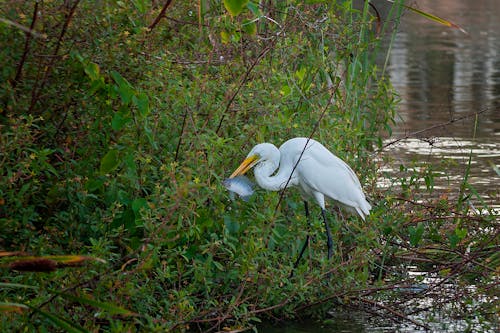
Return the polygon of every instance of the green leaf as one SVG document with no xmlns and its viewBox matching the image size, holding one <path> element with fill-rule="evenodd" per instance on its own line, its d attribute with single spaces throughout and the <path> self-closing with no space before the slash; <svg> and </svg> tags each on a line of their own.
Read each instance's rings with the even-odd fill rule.
<svg viewBox="0 0 500 333">
<path fill-rule="evenodd" d="M 250 0 L 224 0 L 223 2 L 226 9 L 232 16 L 236 16 L 240 14 L 247 5 L 248 1 Z"/>
<path fill-rule="evenodd" d="M 100 189 L 104 184 L 104 179 L 100 178 L 95 178 L 93 179 L 89 179 L 85 184 L 85 189 L 91 193 L 96 191 Z"/>
<path fill-rule="evenodd" d="M 138 198 L 133 201 L 131 206 L 135 216 L 138 217 L 140 217 L 140 211 L 143 207 L 147 208 L 149 207 L 148 204 L 147 200 L 144 198 Z"/>
<path fill-rule="evenodd" d="M 118 167 L 120 160 L 119 162 L 118 155 L 119 155 L 117 150 L 113 149 L 112 149 L 101 159 L 100 166 L 100 173 L 102 174 L 106 174 L 114 170 Z"/>
<path fill-rule="evenodd" d="M 113 130 L 118 131 L 122 129 L 126 124 L 132 120 L 129 115 L 129 112 L 117 111 L 113 116 L 111 124 Z"/>
<path fill-rule="evenodd" d="M 92 62 L 90 62 L 85 66 L 84 70 L 91 80 L 91 81 L 95 81 L 99 79 L 100 75 L 100 70 L 98 65 Z"/>
<path fill-rule="evenodd" d="M 136 165 L 134 156 L 131 152 L 130 154 L 127 154 L 124 159 L 124 163 L 129 173 L 133 175 L 136 171 L 137 169 L 137 165 Z"/>
<path fill-rule="evenodd" d="M 254 20 L 245 20 L 242 25 L 242 30 L 246 33 L 250 35 L 255 35 L 257 31 L 257 26 Z"/>
<path fill-rule="evenodd" d="M 158 145 L 155 139 L 154 138 L 154 134 L 153 132 L 148 125 L 147 122 L 145 122 L 144 127 L 144 132 L 149 142 L 153 148 L 158 149 Z"/>
<path fill-rule="evenodd" d="M 142 14 L 146 13 L 147 9 L 147 6 L 144 0 L 132 0 L 132 2 L 135 8 Z"/>
<path fill-rule="evenodd" d="M 134 232 L 136 228 L 136 218 L 133 210 L 129 207 L 127 207 L 122 213 L 121 215 L 116 216 L 116 217 L 111 224 L 112 229 L 113 228 L 117 228 L 122 226 L 127 230 L 130 232 Z"/>
<path fill-rule="evenodd" d="M 306 71 L 307 73 L 307 68 L 305 67 L 301 67 L 300 69 L 295 72 L 295 74 L 299 80 L 299 81 L 303 81 L 305 77 Z"/>
<path fill-rule="evenodd" d="M 241 33 L 237 31 L 235 31 L 231 36 L 231 41 L 237 43 L 241 40 Z"/>
<path fill-rule="evenodd" d="M 247 8 L 256 16 L 260 16 L 261 14 L 261 12 L 258 4 L 253 2 L 249 1 L 247 5 Z"/>
<path fill-rule="evenodd" d="M 285 85 L 283 85 L 280 91 L 280 93 L 282 96 L 286 96 L 290 94 L 292 90 L 286 83 Z"/>
<path fill-rule="evenodd" d="M 223 44 L 228 44 L 231 40 L 231 34 L 228 32 L 224 30 L 222 30 L 220 34 L 221 36 L 221 40 Z"/>
<path fill-rule="evenodd" d="M 122 86 L 127 86 L 131 87 L 131 84 L 119 73 L 115 71 L 111 71 L 111 73 L 110 74 L 113 79 L 117 85 Z"/>
<path fill-rule="evenodd" d="M 417 223 L 419 224 L 415 227 L 409 227 L 409 232 L 410 244 L 415 247 L 420 243 L 424 230 L 424 225 L 421 223 Z"/>
<path fill-rule="evenodd" d="M 138 95 L 134 96 L 133 96 L 132 100 L 133 102 L 137 107 L 139 111 L 142 116 L 146 116 L 149 114 L 150 110 L 149 101 L 148 96 L 144 93 L 139 93 Z"/>
<path fill-rule="evenodd" d="M 456 228 L 455 230 L 455 234 L 460 240 L 465 238 L 467 234 L 467 229 L 463 228 Z"/>
<path fill-rule="evenodd" d="M 116 92 L 120 95 L 121 98 L 123 103 L 126 104 L 130 103 L 131 100 L 134 95 L 134 92 L 131 84 L 117 72 L 112 70 L 111 75 L 113 79 L 117 85 L 115 87 Z"/>
<path fill-rule="evenodd" d="M 106 85 L 103 77 L 99 77 L 98 79 L 91 81 L 90 90 L 89 88 L 88 95 L 92 95 L 96 92 L 105 87 Z"/>
<path fill-rule="evenodd" d="M 452 233 L 448 235 L 449 242 L 452 249 L 456 248 L 457 245 L 460 240 L 458 236 L 454 233 Z"/>
<path fill-rule="evenodd" d="M 225 270 L 223 265 L 216 261 L 213 261 L 214 266 L 220 271 L 224 271 Z"/>
<path fill-rule="evenodd" d="M 134 232 L 136 228 L 136 217 L 131 207 L 129 207 L 123 212 L 122 217 L 122 222 L 126 229 L 132 233 L 134 233 Z"/>
</svg>

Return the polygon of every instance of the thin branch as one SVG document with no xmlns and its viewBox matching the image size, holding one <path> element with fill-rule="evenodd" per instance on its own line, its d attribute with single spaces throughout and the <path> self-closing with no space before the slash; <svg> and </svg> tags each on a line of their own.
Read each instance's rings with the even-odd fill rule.
<svg viewBox="0 0 500 333">
<path fill-rule="evenodd" d="M 167 9 L 171 4 L 174 1 L 172 0 L 167 0 L 167 1 L 163 7 L 159 14 L 152 23 L 148 26 L 149 32 L 151 32 L 154 28 L 160 21 L 165 15 Z"/>
<path fill-rule="evenodd" d="M 30 42 L 32 38 L 33 34 L 33 30 L 38 17 L 38 1 L 36 1 L 34 7 L 31 25 L 28 31 L 26 31 L 26 39 L 23 53 L 20 61 L 17 67 L 16 74 L 14 79 L 12 83 L 12 87 L 14 90 L 21 79 L 22 69 L 26 60 L 30 47 Z"/>
<path fill-rule="evenodd" d="M 245 73 L 240 81 L 236 90 L 233 94 L 228 102 L 219 122 L 217 127 L 215 133 L 218 134 L 222 127 L 223 122 L 233 102 L 245 83 L 246 83 L 252 71 L 255 67 L 260 61 L 274 46 L 276 42 L 273 42 L 261 52 L 248 69 Z"/>
<path fill-rule="evenodd" d="M 34 86 L 32 93 L 32 97 L 29 109 L 29 113 L 32 112 L 41 93 L 55 64 L 55 61 L 60 58 L 58 57 L 59 51 L 62 45 L 62 41 L 68 29 L 70 23 L 75 13 L 80 0 L 76 0 L 73 5 L 73 6 L 69 8 L 69 11 L 66 16 L 66 19 L 60 33 L 53 53 L 49 63 L 45 68 L 44 77 L 43 75 L 42 81 L 38 89 Z"/>
<path fill-rule="evenodd" d="M 186 120 L 188 113 L 188 107 L 186 107 L 185 113 L 184 113 L 182 122 L 181 131 L 179 137 L 178 143 L 176 149 L 175 158 L 174 156 L 174 161 L 177 161 L 180 150 L 181 145 L 182 143 L 182 139 L 184 134 L 186 122 Z"/>
<path fill-rule="evenodd" d="M 359 300 L 363 302 L 383 309 L 389 312 L 393 315 L 399 318 L 410 322 L 419 327 L 423 328 L 430 331 L 430 327 L 422 323 L 420 323 L 410 318 L 402 313 L 387 306 L 365 298 L 359 298 Z"/>
<path fill-rule="evenodd" d="M 31 28 L 27 28 L 27 27 L 16 22 L 8 19 L 2 18 L 0 18 L 0 22 L 13 26 L 37 38 L 46 39 L 47 35 L 45 34 L 36 32 L 33 28 L 34 23 L 32 22 Z"/>
<path fill-rule="evenodd" d="M 406 139 L 412 138 L 418 135 L 437 128 L 445 127 L 454 123 L 458 121 L 470 118 L 475 117 L 480 114 L 490 111 L 491 109 L 487 108 L 482 110 L 459 117 L 455 118 L 451 118 L 451 119 L 445 122 L 434 125 L 418 131 L 412 132 L 404 136 L 389 142 L 373 153 L 373 155 L 377 154 L 381 152 L 386 148 Z"/>
</svg>

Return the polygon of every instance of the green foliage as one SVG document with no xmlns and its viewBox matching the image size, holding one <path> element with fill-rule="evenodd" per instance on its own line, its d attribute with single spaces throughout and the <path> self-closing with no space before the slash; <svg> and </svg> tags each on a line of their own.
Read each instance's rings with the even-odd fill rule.
<svg viewBox="0 0 500 333">
<path fill-rule="evenodd" d="M 124 1 L 25 2 L 0 9 L 0 16 L 27 27 L 34 21 L 35 36 L 10 26 L 0 25 L 1 58 L 6 60 L 0 72 L 0 243 L 7 250 L 28 252 L 38 256 L 77 253 L 105 259 L 109 264 L 39 274 L 2 271 L 2 280 L 34 287 L 1 289 L 2 308 L 17 309 L 0 322 L 4 330 L 49 330 L 55 326 L 60 330 L 109 331 L 181 331 L 197 325 L 208 328 L 226 325 L 227 329 L 253 326 L 265 317 L 293 318 L 299 314 L 319 317 L 328 311 L 332 303 L 348 302 L 376 280 L 400 252 L 395 243 L 416 247 L 427 246 L 431 240 L 458 250 L 473 242 L 474 226 L 458 225 L 451 230 L 440 218 L 452 209 L 446 200 L 435 205 L 436 223 L 414 223 L 395 197 L 381 195 L 367 223 L 351 218 L 344 220 L 330 214 L 337 252 L 331 261 L 326 260 L 322 224 L 316 210 L 311 229 L 307 230 L 298 194 L 288 190 L 280 204 L 279 194 L 260 191 L 249 202 L 231 201 L 221 183 L 256 142 L 269 141 L 278 144 L 292 137 L 313 135 L 355 168 L 370 196 L 376 198 L 376 164 L 369 155 L 382 144 L 381 130 L 390 130 L 396 101 L 390 84 L 374 63 L 380 42 L 367 4 L 356 10 L 350 1 L 336 2 L 271 1 L 261 8 L 255 1 L 224 1 L 174 2 L 160 21 L 152 27 L 161 10 L 153 1 Z M 402 178 L 403 196 L 411 197 L 423 178 L 426 188 L 432 190 L 434 171 Z M 294 278 L 287 277 L 308 231 L 314 236 L 304 264 L 299 265 Z M 492 262 L 499 262 L 480 240 L 473 247 Z M 125 316 L 119 309 L 126 309 L 140 316 Z"/>
<path fill-rule="evenodd" d="M 247 5 L 249 1 L 247 0 L 224 0 L 223 2 L 225 7 L 229 13 L 233 16 L 236 16 L 240 14 L 244 9 Z"/>
</svg>

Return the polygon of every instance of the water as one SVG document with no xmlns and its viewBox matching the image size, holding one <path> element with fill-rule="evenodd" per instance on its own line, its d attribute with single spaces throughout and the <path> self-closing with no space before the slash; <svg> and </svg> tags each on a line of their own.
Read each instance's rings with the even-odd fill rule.
<svg viewBox="0 0 500 333">
<path fill-rule="evenodd" d="M 409 165 L 414 161 L 429 163 L 438 167 L 448 160 L 446 172 L 435 176 L 435 193 L 437 197 L 441 191 L 457 191 L 464 177 L 470 156 L 471 158 L 470 182 L 488 205 L 500 209 L 500 178 L 492 168 L 500 166 L 500 2 L 496 0 L 458 0 L 448 1 L 420 0 L 411 4 L 423 10 L 430 11 L 459 25 L 467 31 L 468 35 L 427 20 L 407 11 L 404 16 L 391 53 L 387 70 L 393 84 L 401 99 L 398 110 L 397 122 L 392 135 L 385 143 L 389 145 L 383 153 L 393 158 L 393 162 L 384 166 L 381 172 L 393 176 L 402 164 Z M 322 324 L 313 321 L 262 325 L 259 331 L 272 333 L 339 332 L 420 332 L 423 330 L 407 320 L 400 320 L 390 315 L 383 317 L 370 315 L 368 311 L 352 311 L 335 308 L 328 323 Z M 437 313 L 430 313 L 436 321 L 430 322 L 420 313 L 409 318 L 418 322 L 424 322 L 435 332 L 448 332 L 467 331 L 468 323 L 459 319 L 451 319 L 442 307 Z M 436 300 L 409 295 L 400 297 L 409 306 L 427 306 Z M 451 284 L 447 287 L 450 295 L 456 294 L 457 285 Z M 379 184 L 384 187 L 390 186 L 388 180 L 382 177 Z M 425 279 L 434 279 L 427 273 L 415 271 L 412 274 L 425 274 Z M 498 327 L 488 330 L 496 332 Z M 406 137 L 396 143 L 390 143 Z"/>
<path fill-rule="evenodd" d="M 386 166 L 383 171 L 393 171 L 398 164 L 409 164 L 413 161 L 421 161 L 437 166 L 444 160 L 449 160 L 446 174 L 436 178 L 437 190 L 458 189 L 466 172 L 469 156 L 472 157 L 469 181 L 489 206 L 500 208 L 500 177 L 493 168 L 500 166 L 500 33 L 500 4 L 497 0 L 453 1 L 442 1 L 420 0 L 417 7 L 432 12 L 452 21 L 466 30 L 469 34 L 464 34 L 457 29 L 449 29 L 409 12 L 405 14 L 390 56 L 388 70 L 393 85 L 401 98 L 396 126 L 392 137 L 386 140 L 386 145 L 399 138 L 410 137 L 389 146 L 384 152 L 395 158 L 396 163 Z"/>
</svg>

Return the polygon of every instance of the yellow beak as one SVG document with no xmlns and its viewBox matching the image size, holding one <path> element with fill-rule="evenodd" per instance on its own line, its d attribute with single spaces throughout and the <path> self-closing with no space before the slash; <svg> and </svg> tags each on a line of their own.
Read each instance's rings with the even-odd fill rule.
<svg viewBox="0 0 500 333">
<path fill-rule="evenodd" d="M 233 172 L 229 178 L 233 178 L 237 176 L 245 174 L 248 171 L 259 161 L 259 159 L 258 155 L 251 155 L 244 160 L 237 169 Z"/>
</svg>

